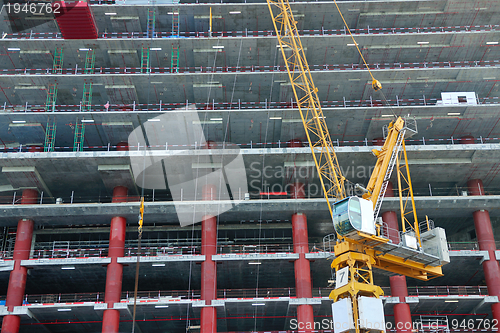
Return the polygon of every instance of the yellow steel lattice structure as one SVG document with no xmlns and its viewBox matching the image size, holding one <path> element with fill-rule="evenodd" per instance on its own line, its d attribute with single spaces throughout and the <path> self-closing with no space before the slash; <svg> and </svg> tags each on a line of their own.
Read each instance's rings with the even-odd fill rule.
<svg viewBox="0 0 500 333">
<path fill-rule="evenodd" d="M 410 173 L 405 145 L 403 140 L 403 148 L 398 156 L 397 165 L 398 170 L 397 174 L 400 209 L 402 228 L 403 233 L 407 232 L 409 229 L 414 231 L 420 247 L 422 245 L 421 242 L 420 232 L 415 205 Z M 411 216 L 413 219 L 413 223 L 411 223 Z"/>
<path fill-rule="evenodd" d="M 320 176 L 321 186 L 331 214 L 332 210 L 330 199 L 334 198 L 338 200 L 346 197 L 345 184 L 345 179 L 342 175 L 325 120 L 317 93 L 317 89 L 314 85 L 296 25 L 288 0 L 267 1 L 281 50 L 293 91 L 312 153 L 315 164 Z"/>
</svg>

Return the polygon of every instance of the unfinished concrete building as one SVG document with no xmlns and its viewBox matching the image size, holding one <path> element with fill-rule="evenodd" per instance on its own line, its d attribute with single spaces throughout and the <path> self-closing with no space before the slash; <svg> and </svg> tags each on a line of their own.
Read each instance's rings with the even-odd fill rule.
<svg viewBox="0 0 500 333">
<path fill-rule="evenodd" d="M 25 3 L 4 3 L 1 14 L 0 99 L 0 208 L 1 234 L 0 289 L 2 332 L 132 332 L 152 333 L 161 332 L 269 332 L 298 331 L 297 322 L 329 322 L 332 315 L 330 293 L 334 276 L 330 267 L 334 229 L 314 166 L 266 1 L 184 1 L 90 0 L 86 2 L 35 3 L 35 12 Z M 355 183 L 366 184 L 375 161 L 370 151 L 384 139 L 382 127 L 401 114 L 417 120 L 418 133 L 406 141 L 418 219 L 446 229 L 451 262 L 443 267 L 444 276 L 425 283 L 375 270 L 375 282 L 382 287 L 386 322 L 420 323 L 419 332 L 492 331 L 500 319 L 500 273 L 495 238 L 499 237 L 500 133 L 498 106 L 500 11 L 497 1 L 421 0 L 386 0 L 337 2 L 372 73 L 384 85 L 380 93 L 371 90 L 371 79 L 333 1 L 298 1 L 291 4 L 330 133 L 345 177 Z M 395 181 L 381 208 L 382 219 L 396 224 L 400 208 Z M 232 161 L 239 165 L 220 175 L 225 182 L 209 182 L 209 173 Z M 142 239 L 139 249 L 138 219 L 141 197 L 145 197 Z M 324 324 L 315 331 L 334 332 L 334 328 Z M 411 332 L 393 325 L 387 332 Z M 210 158 L 217 149 L 222 160 Z"/>
</svg>

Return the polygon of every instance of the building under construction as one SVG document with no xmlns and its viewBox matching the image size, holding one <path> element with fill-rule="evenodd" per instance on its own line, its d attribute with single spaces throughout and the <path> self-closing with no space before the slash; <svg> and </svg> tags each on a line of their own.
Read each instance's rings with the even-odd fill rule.
<svg viewBox="0 0 500 333">
<path fill-rule="evenodd" d="M 331 265 L 338 240 L 284 59 L 291 50 L 280 46 L 267 1 L 186 1 L 90 0 L 86 2 L 5 2 L 1 11 L 0 104 L 0 213 L 1 219 L 0 303 L 1 333 L 180 332 L 334 332 L 330 294 L 338 280 Z M 322 121 L 326 123 L 343 176 L 351 183 L 366 186 L 376 162 L 371 150 L 384 145 L 387 125 L 401 115 L 415 124 L 405 144 L 418 225 L 446 230 L 450 263 L 442 267 L 442 276 L 424 282 L 375 267 L 372 280 L 383 289 L 382 301 L 387 332 L 491 332 L 500 327 L 500 252 L 496 252 L 496 226 L 500 212 L 500 173 L 499 75 L 500 8 L 496 1 L 422 0 L 362 1 L 298 1 L 290 4 L 322 108 Z M 399 194 L 404 190 L 395 172 L 388 184 L 379 215 L 393 245 L 404 242 L 407 235 L 403 227 Z M 372 78 L 381 82 L 382 90 L 372 90 Z"/>
</svg>

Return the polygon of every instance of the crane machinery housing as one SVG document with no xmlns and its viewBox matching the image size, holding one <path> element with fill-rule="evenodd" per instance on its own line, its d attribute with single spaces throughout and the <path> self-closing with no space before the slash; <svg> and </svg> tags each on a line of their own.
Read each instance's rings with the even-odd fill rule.
<svg viewBox="0 0 500 333">
<path fill-rule="evenodd" d="M 444 228 L 434 228 L 427 218 L 422 224 L 417 219 L 405 145 L 405 139 L 417 132 L 416 120 L 397 117 L 384 129 L 385 142 L 381 149 L 371 150 L 377 159 L 367 186 L 357 185 L 353 187 L 363 192 L 361 197 L 352 195 L 352 186 L 342 174 L 318 96 L 318 90 L 314 84 L 290 4 L 287 0 L 267 0 L 268 5 L 293 92 L 311 151 L 336 234 L 337 241 L 331 266 L 336 272 L 335 288 L 331 293 L 333 317 L 335 333 L 352 332 L 385 332 L 385 325 L 382 301 L 383 290 L 373 282 L 373 267 L 425 281 L 442 275 L 442 266 L 450 261 Z M 378 217 L 387 186 L 394 168 L 396 168 L 402 230 L 399 243 L 392 242 L 389 238 L 387 225 Z M 382 89 L 380 82 L 374 79 L 371 84 L 375 91 Z"/>
</svg>

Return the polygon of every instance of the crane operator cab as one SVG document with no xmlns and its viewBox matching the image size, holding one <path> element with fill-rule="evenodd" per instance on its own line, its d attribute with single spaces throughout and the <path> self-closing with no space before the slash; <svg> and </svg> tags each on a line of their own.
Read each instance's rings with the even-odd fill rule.
<svg viewBox="0 0 500 333">
<path fill-rule="evenodd" d="M 335 230 L 340 236 L 346 237 L 354 239 L 363 238 L 358 235 L 358 231 L 365 233 L 365 234 L 376 235 L 376 230 L 374 220 L 373 202 L 355 196 L 351 196 L 335 203 L 334 202 L 333 218 L 333 222 Z"/>
</svg>

